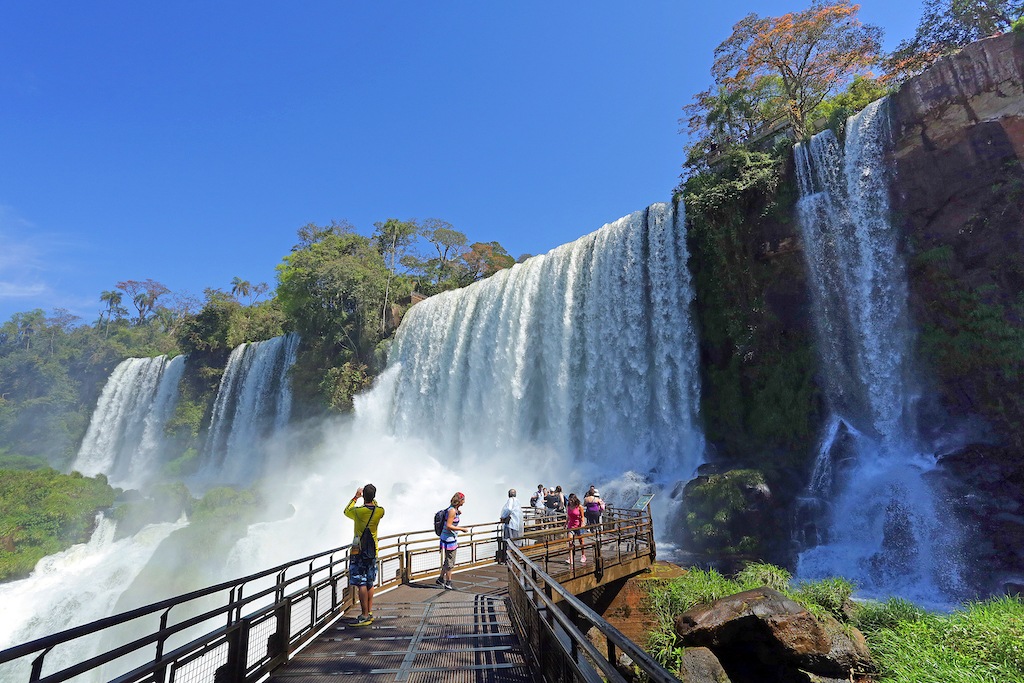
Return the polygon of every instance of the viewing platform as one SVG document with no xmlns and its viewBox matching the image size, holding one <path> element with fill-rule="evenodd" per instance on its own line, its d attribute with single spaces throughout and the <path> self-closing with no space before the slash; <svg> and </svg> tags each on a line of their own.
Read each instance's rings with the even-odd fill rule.
<svg viewBox="0 0 1024 683">
<path fill-rule="evenodd" d="M 435 584 L 440 562 L 437 537 L 431 530 L 381 537 L 372 625 L 352 626 L 359 608 L 348 582 L 348 547 L 337 548 L 241 578 L 74 628 L 0 652 L 7 680 L 54 683 L 71 679 L 146 683 L 339 681 L 510 681 L 626 681 L 618 667 L 621 654 L 655 681 L 677 680 L 586 604 L 586 593 L 645 571 L 654 561 L 656 551 L 650 511 L 645 504 L 635 509 L 610 508 L 600 525 L 588 526 L 582 537 L 588 562 L 581 562 L 579 542 L 571 565 L 563 515 L 547 516 L 527 508 L 525 535 L 513 546 L 500 539 L 500 523 L 474 525 L 461 534 L 452 591 Z M 59 654 L 84 637 L 104 644 L 78 662 Z"/>
</svg>

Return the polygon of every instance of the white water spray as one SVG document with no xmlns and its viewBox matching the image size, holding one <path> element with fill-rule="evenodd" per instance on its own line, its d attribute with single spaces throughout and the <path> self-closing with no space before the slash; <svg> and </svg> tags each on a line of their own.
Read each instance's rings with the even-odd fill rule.
<svg viewBox="0 0 1024 683">
<path fill-rule="evenodd" d="M 888 198 L 889 176 L 882 159 L 888 136 L 886 100 L 880 100 L 848 120 L 845 150 L 828 130 L 794 149 L 801 195 L 798 207 L 804 248 L 810 272 L 817 334 L 828 401 L 836 415 L 822 444 L 807 496 L 811 501 L 828 501 L 827 531 L 816 538 L 821 544 L 802 553 L 797 571 L 802 578 L 843 575 L 853 579 L 870 594 L 902 596 L 933 603 L 946 601 L 956 589 L 958 574 L 950 551 L 957 535 L 937 504 L 923 474 L 934 466 L 934 459 L 920 452 L 914 418 L 916 391 L 911 361 L 912 331 L 909 324 L 905 268 L 890 219 Z"/>
<path fill-rule="evenodd" d="M 28 578 L 0 584 L 0 650 L 108 616 L 113 613 L 117 601 L 148 561 L 160 543 L 173 531 L 183 526 L 183 522 L 149 525 L 131 537 L 115 541 L 115 523 L 98 515 L 96 529 L 89 541 L 42 559 Z M 46 656 L 44 674 L 87 659 L 95 653 L 101 637 L 97 634 L 60 646 Z M 0 666 L 0 682 L 26 681 L 29 677 L 30 662 L 20 660 Z M 153 596 L 154 600 L 168 596 Z"/>
</svg>

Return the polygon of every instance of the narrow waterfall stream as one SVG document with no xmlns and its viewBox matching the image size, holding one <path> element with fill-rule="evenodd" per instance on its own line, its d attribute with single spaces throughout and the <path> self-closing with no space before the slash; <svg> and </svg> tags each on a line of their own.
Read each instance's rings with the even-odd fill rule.
<svg viewBox="0 0 1024 683">
<path fill-rule="evenodd" d="M 905 267 L 890 216 L 888 197 L 890 179 L 883 155 L 889 140 L 886 101 L 879 100 L 848 121 L 845 147 L 827 130 L 794 149 L 801 196 L 798 207 L 805 254 L 809 266 L 822 378 L 834 417 L 823 440 L 807 497 L 821 512 L 820 531 L 799 560 L 798 575 L 807 579 L 841 574 L 853 580 L 869 595 L 897 595 L 927 603 L 952 602 L 958 592 L 957 531 L 927 480 L 936 460 L 919 442 L 915 419 L 917 387 L 912 358 L 913 336 L 908 310 Z"/>
</svg>

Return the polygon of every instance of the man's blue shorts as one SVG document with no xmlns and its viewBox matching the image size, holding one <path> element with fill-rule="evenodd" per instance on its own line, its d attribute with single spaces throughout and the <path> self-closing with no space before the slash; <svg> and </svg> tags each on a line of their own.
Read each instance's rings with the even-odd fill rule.
<svg viewBox="0 0 1024 683">
<path fill-rule="evenodd" d="M 377 564 L 376 559 L 367 559 L 361 555 L 357 554 L 350 557 L 349 570 L 349 586 L 374 586 L 377 578 Z"/>
</svg>

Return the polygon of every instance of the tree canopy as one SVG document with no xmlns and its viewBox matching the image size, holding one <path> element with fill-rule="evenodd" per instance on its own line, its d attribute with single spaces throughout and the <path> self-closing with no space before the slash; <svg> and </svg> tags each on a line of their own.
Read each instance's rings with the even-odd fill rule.
<svg viewBox="0 0 1024 683">
<path fill-rule="evenodd" d="M 834 4 L 814 3 L 809 9 L 776 17 L 760 17 L 752 12 L 734 26 L 732 34 L 716 48 L 712 71 L 717 83 L 729 92 L 738 90 L 752 92 L 777 89 L 777 95 L 769 94 L 770 99 L 782 98 L 781 105 L 798 139 L 807 133 L 808 116 L 829 96 L 834 94 L 857 74 L 862 73 L 878 59 L 882 29 L 861 23 L 856 17 L 859 7 L 843 0 Z"/>
<path fill-rule="evenodd" d="M 913 37 L 901 42 L 893 52 L 884 60 L 885 76 L 886 81 L 899 82 L 919 73 L 940 57 L 955 52 L 968 43 L 998 33 L 1010 30 L 1014 22 L 1024 15 L 1024 0 L 924 0 L 921 19 Z"/>
</svg>

